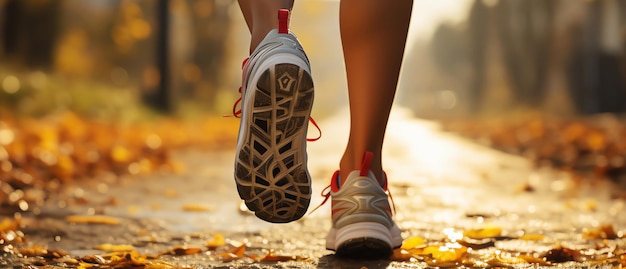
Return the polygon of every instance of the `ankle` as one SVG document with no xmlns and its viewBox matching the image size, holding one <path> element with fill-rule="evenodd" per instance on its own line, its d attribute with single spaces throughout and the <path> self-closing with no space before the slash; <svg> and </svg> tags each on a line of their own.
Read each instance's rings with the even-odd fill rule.
<svg viewBox="0 0 626 269">
<path fill-rule="evenodd" d="M 360 171 L 363 155 L 363 154 L 357 157 L 353 155 L 349 154 L 345 154 L 340 161 L 339 170 L 339 175 L 341 179 L 347 178 L 350 173 L 354 171 Z M 374 175 L 379 183 L 383 184 L 383 171 L 380 157 L 375 154 L 370 166 L 370 170 Z"/>
</svg>

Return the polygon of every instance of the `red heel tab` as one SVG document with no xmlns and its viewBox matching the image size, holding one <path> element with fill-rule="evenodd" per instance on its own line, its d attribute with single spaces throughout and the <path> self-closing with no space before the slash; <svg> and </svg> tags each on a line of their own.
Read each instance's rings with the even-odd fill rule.
<svg viewBox="0 0 626 269">
<path fill-rule="evenodd" d="M 288 9 L 279 9 L 278 14 L 278 20 L 279 24 L 278 31 L 279 34 L 288 34 L 289 30 L 289 17 L 290 13 Z"/>
<path fill-rule="evenodd" d="M 341 184 L 339 176 L 339 170 L 337 170 L 333 175 L 332 177 L 330 186 L 332 191 L 334 192 L 338 192 L 340 190 L 341 186 Z"/>
<path fill-rule="evenodd" d="M 364 177 L 369 175 L 371 164 L 373 157 L 373 153 L 371 152 L 365 152 L 361 165 L 360 170 L 360 176 L 364 176 Z"/>
</svg>

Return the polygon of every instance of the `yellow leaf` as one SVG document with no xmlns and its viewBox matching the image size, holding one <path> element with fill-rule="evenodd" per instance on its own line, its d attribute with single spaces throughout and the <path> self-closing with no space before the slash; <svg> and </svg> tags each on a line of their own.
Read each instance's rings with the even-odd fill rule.
<svg viewBox="0 0 626 269">
<path fill-rule="evenodd" d="M 19 253 L 27 257 L 35 257 L 42 256 L 48 254 L 48 250 L 44 248 L 37 245 L 34 246 L 30 248 L 25 248 L 19 249 Z"/>
<path fill-rule="evenodd" d="M 130 251 L 134 250 L 134 247 L 131 245 L 114 245 L 110 244 L 106 243 L 108 244 L 103 244 L 95 246 L 94 249 L 105 251 L 112 251 L 116 252 L 125 251 Z"/>
<path fill-rule="evenodd" d="M 121 222 L 118 218 L 99 215 L 90 215 L 86 216 L 82 215 L 75 215 L 71 216 L 68 216 L 65 220 L 71 223 L 92 224 L 98 224 L 117 225 Z"/>
<path fill-rule="evenodd" d="M 202 252 L 202 249 L 197 247 L 177 246 L 161 254 L 166 254 L 178 256 L 189 255 L 196 254 Z"/>
<path fill-rule="evenodd" d="M 502 232 L 502 228 L 495 226 L 489 226 L 481 228 L 468 230 L 464 232 L 464 236 L 466 236 L 473 239 L 481 239 L 492 238 L 500 236 Z"/>
<path fill-rule="evenodd" d="M 207 212 L 213 210 L 213 208 L 205 205 L 197 204 L 185 204 L 183 207 L 183 211 L 190 212 Z"/>
<path fill-rule="evenodd" d="M 412 237 L 405 240 L 404 241 L 401 247 L 401 249 L 412 249 L 420 247 L 423 247 L 426 243 L 425 239 L 424 239 L 420 237 Z"/>
<path fill-rule="evenodd" d="M 19 225 L 19 221 L 17 220 L 12 219 L 8 218 L 4 218 L 0 224 L 0 232 L 14 231 L 18 230 Z"/>
<path fill-rule="evenodd" d="M 222 234 L 217 233 L 219 234 L 215 234 L 212 240 L 207 242 L 205 246 L 209 248 L 209 249 L 213 249 L 224 246 L 225 244 L 225 239 Z"/>
<path fill-rule="evenodd" d="M 412 253 L 411 253 L 403 248 L 398 248 L 400 249 L 394 249 L 391 259 L 391 260 L 396 261 L 401 261 L 399 262 L 406 261 L 411 261 L 409 260 L 413 257 Z"/>
<path fill-rule="evenodd" d="M 305 258 L 297 256 L 283 255 L 277 255 L 270 251 L 267 255 L 260 259 L 259 258 L 259 262 L 277 262 L 296 261 L 301 261 L 306 260 Z"/>
<path fill-rule="evenodd" d="M 429 246 L 424 249 L 422 254 L 429 255 L 438 263 L 443 262 L 456 262 L 461 260 L 467 251 L 467 247 L 462 246 L 456 243 L 448 243 L 444 245 L 437 245 Z"/>
<path fill-rule="evenodd" d="M 111 158 L 116 162 L 121 163 L 125 163 L 131 160 L 132 156 L 131 157 L 132 153 L 126 148 L 120 145 L 114 147 L 111 151 Z"/>
<path fill-rule="evenodd" d="M 519 238 L 522 240 L 531 241 L 541 241 L 545 239 L 545 236 L 540 234 L 525 234 Z"/>
<path fill-rule="evenodd" d="M 583 238 L 587 240 L 602 239 L 616 239 L 619 237 L 611 224 L 607 224 L 597 228 L 598 229 L 585 229 L 583 232 Z"/>
<path fill-rule="evenodd" d="M 536 257 L 532 255 L 527 255 L 523 254 L 525 255 L 520 255 L 516 258 L 521 259 L 529 263 L 540 265 L 549 265 L 550 263 L 545 260 L 547 259 L 544 258 Z"/>
</svg>

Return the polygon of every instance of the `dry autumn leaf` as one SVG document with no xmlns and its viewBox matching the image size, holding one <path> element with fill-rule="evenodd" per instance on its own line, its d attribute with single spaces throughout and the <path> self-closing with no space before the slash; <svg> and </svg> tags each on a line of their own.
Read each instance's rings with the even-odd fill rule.
<svg viewBox="0 0 626 269">
<path fill-rule="evenodd" d="M 236 247 L 234 246 L 228 250 L 222 253 L 217 254 L 217 256 L 221 261 L 226 262 L 227 262 L 243 258 L 245 254 L 246 248 L 246 244 L 242 244 Z"/>
<path fill-rule="evenodd" d="M 98 215 L 75 215 L 71 216 L 68 216 L 65 220 L 71 223 L 90 224 L 97 224 L 116 225 L 120 224 L 121 220 L 118 218 L 106 216 Z"/>
<path fill-rule="evenodd" d="M 167 255 L 180 256 L 197 254 L 202 252 L 202 248 L 197 247 L 181 246 L 176 246 L 169 250 L 163 252 L 158 255 Z"/>
<path fill-rule="evenodd" d="M 225 238 L 220 234 L 218 233 L 213 236 L 212 240 L 206 242 L 205 246 L 209 249 L 211 250 L 214 249 L 221 247 L 225 245 Z"/>
<path fill-rule="evenodd" d="M 403 241 L 401 248 L 402 249 L 408 250 L 409 249 L 422 248 L 425 246 L 426 242 L 427 241 L 423 238 L 419 237 L 411 237 Z"/>
<path fill-rule="evenodd" d="M 430 256 L 435 263 L 460 262 L 464 256 L 467 252 L 467 248 L 459 244 L 453 243 L 446 243 L 444 244 L 438 244 L 426 247 L 423 249 L 421 254 Z"/>
<path fill-rule="evenodd" d="M 402 262 L 405 261 L 409 261 L 413 258 L 413 254 L 405 249 L 399 248 L 398 249 L 394 249 L 393 254 L 392 252 L 391 260 L 396 261 Z"/>
<path fill-rule="evenodd" d="M 7 218 L 3 218 L 2 222 L 0 222 L 0 232 L 14 231 L 18 230 L 20 224 L 19 220 L 15 219 Z"/>
<path fill-rule="evenodd" d="M 103 244 L 95 246 L 94 249 L 99 250 L 110 252 L 117 252 L 128 251 L 132 251 L 134 250 L 134 246 L 130 245 L 116 245 L 110 244 L 106 243 L 108 244 Z"/>
<path fill-rule="evenodd" d="M 270 251 L 269 253 L 260 259 L 258 260 L 261 262 L 276 262 L 297 261 L 302 261 L 306 260 L 306 258 L 298 256 L 292 255 L 277 255 L 272 252 L 274 251 Z"/>
<path fill-rule="evenodd" d="M 0 113 L 0 176 L 2 183 L 12 187 L 11 191 L 24 191 L 30 189 L 43 189 L 43 197 L 39 200 L 12 200 L 8 199 L 10 193 L 4 193 L 9 189 L 4 187 L 0 193 L 0 204 L 10 205 L 25 211 L 33 208 L 26 206 L 34 202 L 39 203 L 61 186 L 56 185 L 54 190 L 47 182 L 59 180 L 60 185 L 93 177 L 104 172 L 117 175 L 128 174 L 145 174 L 157 171 L 167 171 L 177 173 L 184 171 L 183 165 L 169 157 L 172 150 L 187 147 L 220 148 L 235 141 L 238 121 L 227 121 L 220 118 L 211 118 L 201 122 L 188 122 L 165 118 L 153 121 L 130 124 L 122 124 L 115 121 L 106 122 L 85 118 L 71 112 L 60 112 L 40 118 L 21 118 L 15 121 L 11 113 Z M 212 131 L 206 134 L 198 134 L 198 128 Z M 232 127 L 215 129 L 216 125 Z"/>
<path fill-rule="evenodd" d="M 548 251 L 542 258 L 549 262 L 557 263 L 561 263 L 571 261 L 575 261 L 580 260 L 577 258 L 581 257 L 581 252 L 578 250 L 576 250 L 560 246 L 555 248 Z"/>
<path fill-rule="evenodd" d="M 502 232 L 502 228 L 495 226 L 486 226 L 486 227 L 475 229 L 471 229 L 464 232 L 463 235 L 468 237 L 472 239 L 480 239 L 493 238 L 501 236 Z"/>
<path fill-rule="evenodd" d="M 587 240 L 602 239 L 610 239 L 610 240 L 619 238 L 613 227 L 614 226 L 610 224 L 606 224 L 599 227 L 595 229 L 585 229 L 583 232 L 582 237 Z"/>
<path fill-rule="evenodd" d="M 214 210 L 214 208 L 206 205 L 200 204 L 194 204 L 191 203 L 183 205 L 183 211 L 188 212 L 208 212 Z"/>
<path fill-rule="evenodd" d="M 529 241 L 541 241 L 545 239 L 545 236 L 540 234 L 524 234 L 518 239 Z"/>
<path fill-rule="evenodd" d="M 48 254 L 48 250 L 47 249 L 37 245 L 36 245 L 29 248 L 22 248 L 18 250 L 20 254 L 21 254 L 27 257 L 34 257 L 43 256 Z"/>
</svg>

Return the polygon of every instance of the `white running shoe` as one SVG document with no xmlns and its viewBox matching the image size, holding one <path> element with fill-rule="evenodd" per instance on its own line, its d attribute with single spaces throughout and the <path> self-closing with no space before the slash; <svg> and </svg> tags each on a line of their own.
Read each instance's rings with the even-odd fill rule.
<svg viewBox="0 0 626 269">
<path fill-rule="evenodd" d="M 332 227 L 327 237 L 326 248 L 330 250 L 336 251 L 337 255 L 362 259 L 381 258 L 388 258 L 392 253 L 393 249 L 401 247 L 402 242 L 401 231 L 392 218 L 392 211 L 389 201 L 386 175 L 383 179 L 382 183 L 378 181 L 370 169 L 373 153 L 367 152 L 364 156 L 360 169 L 351 172 L 346 179 L 339 179 L 339 171 L 335 172 L 331 181 L 330 191 L 326 196 L 330 196 L 332 200 Z"/>
<path fill-rule="evenodd" d="M 307 168 L 306 137 L 314 96 L 314 90 L 309 61 L 298 40 L 288 29 L 289 10 L 279 10 L 279 29 L 271 30 L 243 65 L 241 111 L 233 111 L 236 116 L 241 114 L 241 119 L 235 161 L 235 179 L 240 197 L 244 200 L 246 205 L 259 218 L 269 222 L 284 223 L 299 219 L 306 213 L 311 197 L 311 179 Z"/>
</svg>

